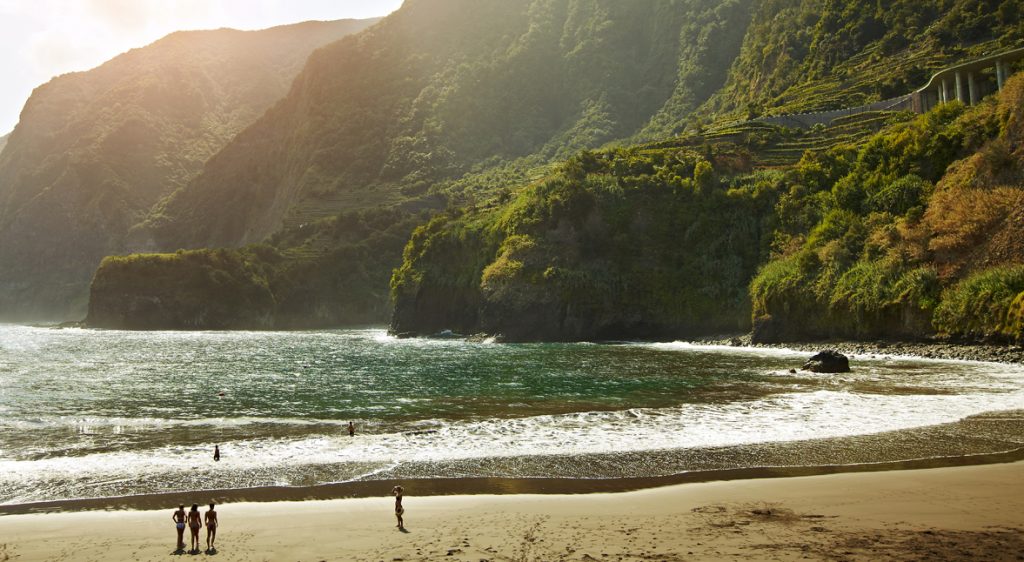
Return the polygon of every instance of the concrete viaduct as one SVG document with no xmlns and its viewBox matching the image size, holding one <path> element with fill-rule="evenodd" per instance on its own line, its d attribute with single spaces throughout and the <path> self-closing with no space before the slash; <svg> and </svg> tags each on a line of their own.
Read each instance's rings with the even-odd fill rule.
<svg viewBox="0 0 1024 562">
<path fill-rule="evenodd" d="M 1012 64 L 1024 58 L 1024 48 L 1018 48 L 974 60 L 944 69 L 934 74 L 925 86 L 909 94 L 856 107 L 796 114 L 759 117 L 751 121 L 806 130 L 818 124 L 829 125 L 835 118 L 875 111 L 910 111 L 924 113 L 942 103 L 958 100 L 962 103 L 972 105 L 977 103 L 984 97 L 1001 89 L 1011 73 Z"/>
<path fill-rule="evenodd" d="M 984 97 L 1001 89 L 1011 73 L 1010 69 L 1012 64 L 1024 58 L 1024 47 L 1013 50 L 987 56 L 945 69 L 933 75 L 926 85 L 912 94 L 912 107 L 915 112 L 923 113 L 940 104 L 957 100 L 966 105 L 974 105 Z"/>
</svg>

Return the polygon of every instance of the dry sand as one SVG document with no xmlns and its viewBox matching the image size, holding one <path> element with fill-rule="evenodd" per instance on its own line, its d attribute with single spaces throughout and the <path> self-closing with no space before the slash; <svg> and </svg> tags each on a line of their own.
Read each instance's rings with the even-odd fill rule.
<svg viewBox="0 0 1024 562">
<path fill-rule="evenodd" d="M 618 494 L 417 497 L 415 489 L 406 489 L 406 534 L 395 529 L 391 497 L 324 501 L 228 504 L 218 508 L 222 525 L 216 554 L 174 555 L 173 505 L 162 511 L 94 512 L 0 516 L 0 561 L 71 560 L 168 560 L 257 561 L 442 560 L 477 561 L 576 560 L 590 561 L 641 560 L 1024 560 L 1024 461 L 1009 464 L 687 484 Z"/>
</svg>

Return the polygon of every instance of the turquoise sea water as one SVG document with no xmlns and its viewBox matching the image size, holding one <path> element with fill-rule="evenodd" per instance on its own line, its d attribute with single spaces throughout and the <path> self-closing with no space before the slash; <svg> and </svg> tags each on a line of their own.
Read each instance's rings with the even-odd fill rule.
<svg viewBox="0 0 1024 562">
<path fill-rule="evenodd" d="M 647 476 L 702 468 L 703 452 L 931 427 L 988 412 L 1024 408 L 1024 369 L 1018 366 L 876 357 L 855 358 L 853 373 L 838 375 L 790 374 L 808 354 L 781 350 L 711 347 L 686 344 L 503 344 L 440 340 L 396 340 L 380 329 L 309 332 L 122 332 L 0 326 L 0 504 L 42 500 L 123 495 L 179 490 L 310 484 L 394 477 L 509 476 L 566 476 L 570 477 Z M 358 433 L 350 439 L 344 426 L 354 420 Z M 212 462 L 213 445 L 221 447 L 222 461 Z"/>
</svg>

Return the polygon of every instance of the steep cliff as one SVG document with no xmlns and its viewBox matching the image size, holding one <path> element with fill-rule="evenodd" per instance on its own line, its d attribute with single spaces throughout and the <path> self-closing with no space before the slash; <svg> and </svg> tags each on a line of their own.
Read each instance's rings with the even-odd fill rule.
<svg viewBox="0 0 1024 562">
<path fill-rule="evenodd" d="M 208 159 L 285 93 L 313 49 L 373 24 L 373 20 L 330 22 L 310 22 L 259 31 L 218 30 L 174 33 L 146 47 L 132 50 L 93 70 L 63 75 L 36 89 L 26 104 L 18 124 L 0 155 L 0 319 L 80 317 L 84 311 L 89 280 L 103 255 L 154 248 L 144 236 L 130 237 L 129 230 L 146 216 L 153 205 L 194 178 Z"/>
</svg>

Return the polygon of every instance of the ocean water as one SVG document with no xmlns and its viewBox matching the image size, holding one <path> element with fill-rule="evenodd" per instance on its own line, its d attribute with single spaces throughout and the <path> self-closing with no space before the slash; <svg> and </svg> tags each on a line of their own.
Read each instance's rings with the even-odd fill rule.
<svg viewBox="0 0 1024 562">
<path fill-rule="evenodd" d="M 853 373 L 833 375 L 788 372 L 809 356 L 804 352 L 667 343 L 571 344 L 504 344 L 391 338 L 381 329 L 298 332 L 128 332 L 0 326 L 0 505 L 47 500 L 278 485 L 293 486 L 392 478 L 486 476 L 600 478 L 622 476 L 653 476 L 711 468 L 853 459 L 869 462 L 961 451 L 962 434 L 934 428 L 966 420 L 999 418 L 987 413 L 1024 409 L 1024 370 L 1022 366 L 888 357 L 855 357 Z M 1010 439 L 981 438 L 983 450 L 1005 449 Z M 222 461 L 212 461 L 213 445 L 220 445 Z M 358 426 L 355 438 L 346 433 L 349 420 Z M 845 447 L 856 455 L 836 453 Z"/>
</svg>

